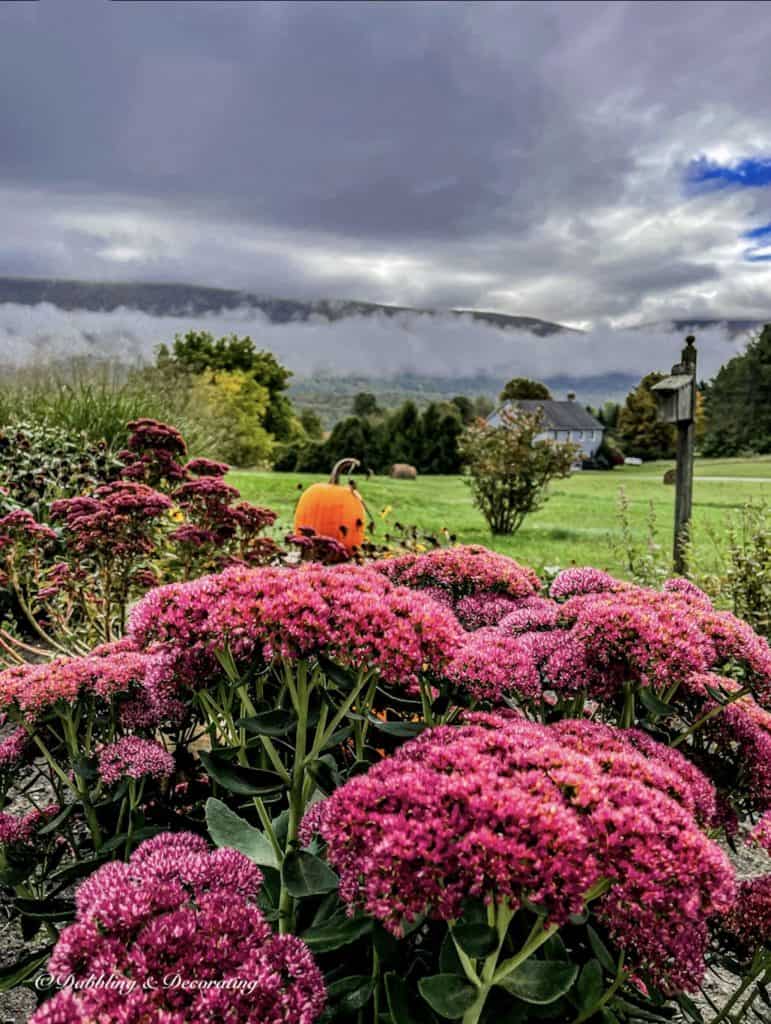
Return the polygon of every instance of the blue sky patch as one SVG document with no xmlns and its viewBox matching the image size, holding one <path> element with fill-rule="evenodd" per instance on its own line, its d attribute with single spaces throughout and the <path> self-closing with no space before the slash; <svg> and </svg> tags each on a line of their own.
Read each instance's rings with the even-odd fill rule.
<svg viewBox="0 0 771 1024">
<path fill-rule="evenodd" d="M 762 226 L 755 228 L 743 233 L 742 237 L 749 240 L 754 240 L 771 239 L 771 222 Z"/>
<path fill-rule="evenodd" d="M 742 258 L 747 262 L 771 262 L 771 222 L 744 232 L 740 237 L 754 243 L 742 252 Z"/>
<path fill-rule="evenodd" d="M 746 158 L 734 164 L 723 164 L 701 157 L 690 162 L 686 174 L 687 183 L 692 186 L 711 186 L 717 188 L 735 187 L 754 188 L 771 185 L 771 158 Z"/>
</svg>

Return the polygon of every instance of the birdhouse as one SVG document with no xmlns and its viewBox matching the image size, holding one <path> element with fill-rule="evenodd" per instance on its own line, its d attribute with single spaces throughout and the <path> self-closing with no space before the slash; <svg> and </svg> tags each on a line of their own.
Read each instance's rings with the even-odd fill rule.
<svg viewBox="0 0 771 1024">
<path fill-rule="evenodd" d="M 658 407 L 659 418 L 665 422 L 672 423 L 690 422 L 694 417 L 694 378 L 690 373 L 684 374 L 674 374 L 663 379 L 651 388 Z"/>
</svg>

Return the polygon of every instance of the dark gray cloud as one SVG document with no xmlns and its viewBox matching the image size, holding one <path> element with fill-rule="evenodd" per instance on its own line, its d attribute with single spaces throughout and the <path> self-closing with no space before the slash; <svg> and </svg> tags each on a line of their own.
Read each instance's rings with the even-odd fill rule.
<svg viewBox="0 0 771 1024">
<path fill-rule="evenodd" d="M 36 4 L 0 4 L 0 273 L 199 281 L 292 295 L 335 295 L 387 301 L 488 307 L 576 322 L 688 315 L 762 316 L 768 314 L 769 265 L 742 262 L 741 232 L 771 219 L 770 190 L 689 196 L 682 185 L 686 169 L 699 156 L 724 162 L 771 153 L 767 64 L 771 26 L 766 3 L 581 3 L 108 3 L 97 0 L 42 1 Z"/>
</svg>

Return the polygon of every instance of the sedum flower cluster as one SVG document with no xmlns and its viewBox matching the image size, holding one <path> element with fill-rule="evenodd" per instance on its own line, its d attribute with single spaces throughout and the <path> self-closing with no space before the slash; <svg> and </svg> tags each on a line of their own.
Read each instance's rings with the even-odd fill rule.
<svg viewBox="0 0 771 1024">
<path fill-rule="evenodd" d="M 0 711 L 8 712 L 30 724 L 60 704 L 74 704 L 80 700 L 94 700 L 106 707 L 119 697 L 138 697 L 143 691 L 143 684 L 151 658 L 146 654 L 138 651 L 125 639 L 96 649 L 83 657 L 59 657 L 50 662 L 37 664 L 30 663 L 12 667 L 0 673 Z"/>
<path fill-rule="evenodd" d="M 256 903 L 263 875 L 243 854 L 226 848 L 210 852 L 202 839 L 189 833 L 166 833 L 142 843 L 126 863 L 110 862 L 91 875 L 76 892 L 76 921 L 62 932 L 47 967 L 53 978 L 73 978 L 76 983 L 53 996 L 32 1015 L 30 1024 L 90 1024 L 99 1020 L 115 1024 L 199 1024 L 206 1021 L 226 1021 L 231 1024 L 314 1024 L 325 1006 L 324 980 L 306 946 L 296 936 L 275 936 Z M 104 977 L 110 984 L 78 987 L 77 981 Z"/>
<path fill-rule="evenodd" d="M 59 813 L 60 809 L 59 805 L 53 804 L 41 810 L 34 810 L 22 815 L 18 815 L 8 812 L 0 812 L 0 846 L 23 846 L 32 842 L 37 832 Z"/>
<path fill-rule="evenodd" d="M 771 875 L 762 875 L 740 883 L 734 905 L 722 921 L 724 931 L 729 939 L 745 954 L 750 953 L 757 947 L 765 946 L 771 948 Z"/>
<path fill-rule="evenodd" d="M 436 587 L 445 591 L 454 602 L 466 596 L 486 593 L 514 598 L 528 597 L 540 590 L 540 581 L 532 569 L 522 566 L 514 560 L 480 546 L 460 545 L 423 554 L 411 553 L 378 563 L 378 569 L 395 583 L 417 588 Z"/>
<path fill-rule="evenodd" d="M 375 569 L 353 565 L 323 566 L 308 564 L 293 570 L 270 568 L 249 570 L 237 568 L 182 584 L 174 584 L 151 591 L 133 610 L 128 633 L 140 648 L 165 655 L 165 676 L 191 688 L 206 682 L 216 667 L 215 651 L 227 646 L 237 660 L 312 659 L 320 654 L 342 665 L 361 671 L 375 670 L 385 682 L 412 688 L 427 666 L 440 671 L 458 643 L 461 630 L 450 609 L 391 582 Z"/>
<path fill-rule="evenodd" d="M 135 779 L 152 778 L 159 781 L 172 775 L 175 767 L 173 756 L 159 743 L 131 735 L 104 746 L 98 753 L 98 768 L 100 777 L 105 784 L 113 785 L 125 778 Z"/>
<path fill-rule="evenodd" d="M 340 876 L 340 895 L 350 905 L 380 919 L 395 935 L 422 913 L 451 922 L 461 916 L 465 902 L 473 897 L 518 908 L 526 899 L 545 908 L 548 922 L 563 925 L 570 915 L 581 911 L 592 888 L 607 880 L 608 891 L 591 905 L 629 961 L 664 988 L 694 990 L 703 974 L 709 919 L 731 907 L 734 894 L 733 873 L 725 854 L 700 831 L 696 818 L 713 814 L 715 796 L 706 780 L 674 751 L 658 752 L 658 745 L 643 737 L 631 737 L 605 726 L 571 721 L 548 726 L 488 713 L 468 716 L 464 725 L 431 729 L 334 793 L 323 806 L 316 825 L 328 849 L 328 859 Z"/>
</svg>

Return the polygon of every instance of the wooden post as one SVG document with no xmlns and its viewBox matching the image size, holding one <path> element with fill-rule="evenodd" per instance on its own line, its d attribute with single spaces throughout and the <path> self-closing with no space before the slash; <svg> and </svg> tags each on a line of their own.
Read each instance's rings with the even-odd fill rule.
<svg viewBox="0 0 771 1024">
<path fill-rule="evenodd" d="M 681 354 L 681 364 L 676 369 L 681 373 L 691 376 L 690 395 L 690 414 L 687 419 L 677 419 L 676 480 L 673 559 L 675 573 L 682 575 L 687 572 L 687 550 L 690 533 L 692 506 L 694 458 L 696 378 L 697 353 L 695 346 L 695 339 L 693 335 L 686 337 L 686 345 Z"/>
</svg>

